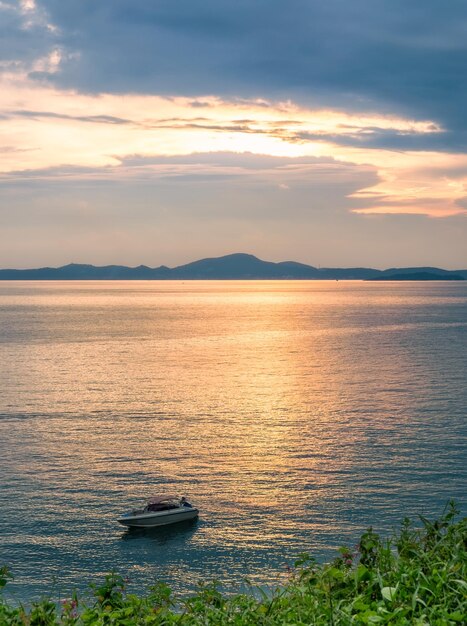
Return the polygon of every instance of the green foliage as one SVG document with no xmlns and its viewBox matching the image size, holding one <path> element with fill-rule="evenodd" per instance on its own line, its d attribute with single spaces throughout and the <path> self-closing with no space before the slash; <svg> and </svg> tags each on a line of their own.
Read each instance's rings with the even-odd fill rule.
<svg viewBox="0 0 467 626">
<path fill-rule="evenodd" d="M 251 588 L 251 593 L 226 596 L 222 594 L 217 583 L 201 584 L 196 594 L 186 599 L 175 601 L 169 587 L 162 582 L 151 587 L 146 595 L 138 596 L 128 593 L 124 579 L 113 573 L 108 575 L 102 585 L 92 587 L 93 593 L 91 600 L 81 599 L 76 595 L 58 606 L 48 598 L 27 608 L 10 606 L 0 595 L 0 626 L 165 626 L 176 625 L 189 626 L 228 625 L 241 626 L 306 625 L 323 626 L 380 625 L 403 626 L 445 626 L 467 624 L 467 519 L 456 520 L 457 512 L 452 502 L 441 517 L 433 522 L 421 517 L 422 527 L 416 527 L 408 520 L 403 521 L 400 531 L 390 540 L 384 541 L 370 529 L 362 535 L 356 553 L 342 547 L 333 562 L 320 566 L 308 554 L 302 554 L 291 569 L 289 583 L 269 594 Z M 4 566 L 0 571 L 0 590 L 12 576 Z"/>
<path fill-rule="evenodd" d="M 10 569 L 6 566 L 2 566 L 1 568 L 0 566 L 0 590 L 7 584 L 8 580 L 14 579 L 13 578 L 13 577 L 9 570 Z"/>
</svg>

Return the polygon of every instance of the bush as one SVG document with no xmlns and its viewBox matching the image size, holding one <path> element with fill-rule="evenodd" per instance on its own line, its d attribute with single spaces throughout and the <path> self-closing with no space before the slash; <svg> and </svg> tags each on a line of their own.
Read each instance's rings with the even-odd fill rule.
<svg viewBox="0 0 467 626">
<path fill-rule="evenodd" d="M 216 583 L 202 584 L 195 595 L 183 600 L 175 600 L 169 587 L 162 583 L 155 585 L 142 597 L 125 592 L 125 581 L 116 574 L 109 574 L 101 586 L 94 586 L 92 599 L 87 601 L 75 595 L 59 607 L 48 598 L 27 607 L 12 607 L 0 596 L 0 626 L 147 626 L 179 624 L 184 625 L 311 625 L 320 626 L 377 625 L 443 626 L 467 624 L 467 561 L 466 557 L 467 519 L 455 520 L 458 514 L 452 502 L 441 517 L 433 522 L 421 517 L 422 527 L 417 527 L 407 519 L 403 521 L 400 531 L 392 538 L 384 541 L 371 529 L 363 534 L 355 551 L 341 548 L 337 557 L 329 564 L 319 565 L 306 554 L 301 555 L 291 570 L 288 584 L 269 595 L 254 589 L 250 593 L 224 597 Z M 0 591 L 12 576 L 4 566 L 0 571 Z"/>
</svg>

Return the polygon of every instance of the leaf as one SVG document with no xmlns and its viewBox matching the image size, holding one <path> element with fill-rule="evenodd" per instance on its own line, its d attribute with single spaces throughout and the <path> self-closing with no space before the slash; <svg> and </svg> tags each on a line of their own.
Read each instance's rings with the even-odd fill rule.
<svg viewBox="0 0 467 626">
<path fill-rule="evenodd" d="M 384 599 L 388 601 L 392 601 L 394 599 L 396 591 L 396 588 L 387 586 L 388 587 L 384 587 L 381 589 L 381 593 Z"/>
<path fill-rule="evenodd" d="M 466 619 L 466 615 L 460 612 L 461 611 L 457 611 L 448 615 L 449 619 L 456 622 L 461 622 L 465 623 L 464 620 Z"/>
<path fill-rule="evenodd" d="M 338 568 L 332 567 L 327 571 L 328 576 L 336 580 L 340 581 L 344 579 L 344 573 L 340 570 Z"/>
<path fill-rule="evenodd" d="M 454 582 L 458 583 L 458 584 L 467 589 L 467 582 L 463 580 L 459 579 L 454 579 Z"/>
<path fill-rule="evenodd" d="M 368 569 L 365 565 L 361 564 L 359 564 L 356 571 L 356 576 L 357 582 L 364 581 L 362 580 L 367 580 L 371 577 Z"/>
</svg>

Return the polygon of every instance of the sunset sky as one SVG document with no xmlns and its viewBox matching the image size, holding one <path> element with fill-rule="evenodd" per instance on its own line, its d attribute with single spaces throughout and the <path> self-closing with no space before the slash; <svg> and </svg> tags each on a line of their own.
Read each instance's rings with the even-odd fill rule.
<svg viewBox="0 0 467 626">
<path fill-rule="evenodd" d="M 434 265 L 452 269 L 467 268 L 467 3 L 463 0 L 229 0 L 0 0 L 0 267 L 29 267 L 70 263 L 176 265 L 203 257 L 244 251 L 269 260 L 294 260 L 321 266 L 371 266 Z"/>
</svg>

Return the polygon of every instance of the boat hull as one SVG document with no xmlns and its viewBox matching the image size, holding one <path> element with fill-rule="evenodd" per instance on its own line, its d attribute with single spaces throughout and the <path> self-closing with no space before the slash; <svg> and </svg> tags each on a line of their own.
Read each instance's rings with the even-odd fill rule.
<svg viewBox="0 0 467 626">
<path fill-rule="evenodd" d="M 136 515 L 131 515 L 123 516 L 118 519 L 119 523 L 128 527 L 142 528 L 146 528 L 169 525 L 187 520 L 194 519 L 198 516 L 198 510 L 194 508 L 182 508 L 159 512 L 149 512 Z"/>
</svg>

